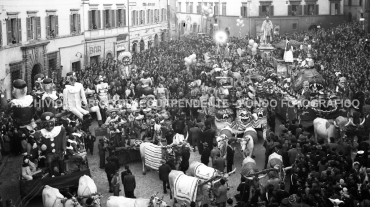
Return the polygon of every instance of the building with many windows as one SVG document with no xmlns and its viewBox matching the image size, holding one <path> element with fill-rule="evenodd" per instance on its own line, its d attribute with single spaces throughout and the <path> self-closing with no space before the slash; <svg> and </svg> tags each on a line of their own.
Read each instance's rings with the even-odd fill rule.
<svg viewBox="0 0 370 207">
<path fill-rule="evenodd" d="M 85 43 L 85 56 L 86 64 L 88 65 L 100 62 L 102 59 L 111 58 L 117 58 L 121 52 L 129 50 L 128 23 L 129 25 L 128 16 L 128 9 L 127 5 L 128 1 L 108 0 L 103 1 L 97 0 L 82 0 L 82 8 L 84 17 L 83 19 Z"/>
<path fill-rule="evenodd" d="M 178 25 L 179 36 L 194 33 L 206 33 L 211 34 L 216 30 L 224 30 L 232 36 L 247 35 L 257 36 L 260 32 L 260 28 L 266 16 L 268 16 L 274 25 L 276 33 L 284 34 L 300 30 L 307 30 L 310 26 L 319 25 L 322 27 L 331 27 L 343 22 L 344 18 L 343 11 L 343 0 L 289 0 L 283 1 L 261 0 L 221 0 L 217 1 L 207 0 L 177 0 Z M 206 18 L 203 14 L 203 5 L 207 6 L 214 14 L 212 18 Z M 236 20 L 241 16 L 244 22 L 244 27 L 237 27 Z"/>
<path fill-rule="evenodd" d="M 365 31 L 369 31 L 370 23 L 369 19 L 370 17 L 370 0 L 344 0 L 344 12 L 345 16 L 348 21 L 359 21 L 363 24 Z"/>
<path fill-rule="evenodd" d="M 167 7 L 168 3 L 167 0 L 138 0 L 130 2 L 129 8 L 130 22 L 129 20 L 130 28 L 130 46 L 132 52 L 139 52 L 151 47 L 159 45 L 160 42 L 166 40 L 168 35 Z"/>
<path fill-rule="evenodd" d="M 0 4 L 1 9 L 0 12 L 0 73 L 1 93 L 5 94 L 5 99 L 11 99 L 11 84 L 13 80 L 20 78 L 26 80 L 28 86 L 28 90 L 32 90 L 34 81 L 33 78 L 35 74 L 43 73 L 57 81 L 59 77 L 69 71 L 79 69 L 84 63 L 82 57 L 84 50 L 84 39 L 80 22 L 81 20 L 80 2 L 75 0 L 68 0 L 58 1 L 57 5 L 55 1 L 41 0 L 36 1 L 22 0 L 2 0 Z"/>
</svg>

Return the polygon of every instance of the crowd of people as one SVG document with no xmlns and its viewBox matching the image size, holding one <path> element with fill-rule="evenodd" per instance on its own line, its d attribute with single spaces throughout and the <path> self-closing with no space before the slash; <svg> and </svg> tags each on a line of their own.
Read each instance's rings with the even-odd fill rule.
<svg viewBox="0 0 370 207">
<path fill-rule="evenodd" d="M 229 96 L 219 92 L 220 83 L 212 72 L 217 68 L 227 68 L 234 72 L 244 73 L 251 69 L 262 72 L 273 66 L 259 54 L 252 54 L 248 46 L 249 39 L 230 37 L 227 45 L 219 46 L 211 38 L 192 38 L 162 42 L 159 47 L 154 47 L 139 53 L 132 54 L 130 74 L 122 74 L 122 69 L 126 66 L 119 60 L 108 59 L 77 72 L 77 82 L 82 83 L 89 98 L 99 101 L 102 93 L 106 93 L 111 101 L 99 106 L 101 119 L 97 116 L 100 126 L 109 128 L 113 135 L 109 145 L 104 145 L 105 140 L 99 140 L 100 168 L 105 168 L 110 186 L 110 191 L 119 196 L 119 168 L 114 148 L 129 145 L 130 135 L 137 139 L 154 138 L 158 135 L 167 140 L 167 144 L 171 144 L 173 133 L 189 133 L 189 142 L 201 155 L 201 163 L 208 165 L 211 158 L 211 165 L 220 171 L 231 171 L 233 163 L 233 148 L 228 149 L 228 157 L 222 159 L 215 139 L 216 131 L 213 125 L 214 113 L 210 110 L 199 107 L 171 108 L 156 106 L 133 109 L 134 102 L 150 97 L 143 90 L 144 86 L 152 89 L 151 100 L 192 98 L 209 100 L 213 98 L 223 98 Z M 265 142 L 266 157 L 274 152 L 281 154 L 285 166 L 294 166 L 285 183 L 276 188 L 269 186 L 266 194 L 258 195 L 258 191 L 251 197 L 245 178 L 239 185 L 240 194 L 236 196 L 239 207 L 248 204 L 255 206 L 331 206 L 338 198 L 344 206 L 370 206 L 369 184 L 367 174 L 369 145 L 357 143 L 355 139 L 344 139 L 334 143 L 327 143 L 323 140 L 317 140 L 296 119 L 281 126 L 281 132 L 276 134 L 272 125 Z M 365 99 L 370 97 L 369 69 L 370 63 L 368 56 L 369 36 L 364 33 L 359 23 L 351 22 L 330 29 L 321 28 L 274 37 L 274 45 L 284 40 L 301 43 L 293 47 L 294 58 L 305 60 L 309 54 L 315 62 L 315 66 L 325 80 L 327 87 L 334 91 L 340 75 L 347 78 L 350 98 L 359 92 L 363 92 Z M 12 117 L 2 111 L 1 118 L 0 150 L 2 155 L 25 153 L 23 165 L 29 167 L 29 163 L 39 156 L 32 157 L 28 145 L 33 143 L 33 137 L 20 133 L 12 124 Z M 72 120 L 65 124 L 68 136 L 75 139 L 76 146 L 71 146 L 70 156 L 78 155 L 83 157 L 88 149 L 92 155 L 95 138 L 89 131 L 85 132 L 79 124 Z M 127 166 L 121 182 L 130 190 L 125 189 L 126 196 L 134 198 L 135 180 Z M 159 176 L 163 183 L 164 193 L 167 189 L 169 169 L 175 169 L 172 165 L 168 168 L 164 162 Z M 183 152 L 179 170 L 186 172 L 189 167 L 190 152 Z M 218 203 L 230 202 L 223 189 L 217 191 Z M 249 80 L 242 78 L 234 83 L 241 90 L 248 85 Z M 184 64 L 184 58 L 196 54 L 196 60 L 190 65 Z M 58 92 L 62 94 L 66 83 L 64 78 L 57 86 Z M 201 79 L 200 91 L 194 90 L 194 82 Z M 107 85 L 104 92 L 96 89 L 102 82 Z M 130 109 L 117 100 L 129 100 Z M 242 55 L 236 53 L 236 48 L 245 48 Z M 105 151 L 109 151 L 109 159 L 105 165 Z M 246 61 L 237 61 L 241 55 Z M 275 53 L 276 57 L 282 58 L 281 54 Z M 354 160 L 351 152 L 357 153 Z M 162 127 L 159 133 L 158 125 Z M 296 61 L 292 65 L 299 65 Z"/>
</svg>

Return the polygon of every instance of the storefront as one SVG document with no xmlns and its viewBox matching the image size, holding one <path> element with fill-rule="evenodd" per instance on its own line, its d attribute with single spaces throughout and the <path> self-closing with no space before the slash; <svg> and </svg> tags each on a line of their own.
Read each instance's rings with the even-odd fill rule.
<svg viewBox="0 0 370 207">
<path fill-rule="evenodd" d="M 104 55 L 105 48 L 104 41 L 97 41 L 95 42 L 91 42 L 87 43 L 86 49 L 86 53 L 88 62 L 88 65 L 98 64 L 101 60 L 101 58 L 105 58 Z"/>
<path fill-rule="evenodd" d="M 126 51 L 127 43 L 128 42 L 117 42 L 115 46 L 116 56 L 117 57 L 119 57 L 120 54 Z"/>
</svg>

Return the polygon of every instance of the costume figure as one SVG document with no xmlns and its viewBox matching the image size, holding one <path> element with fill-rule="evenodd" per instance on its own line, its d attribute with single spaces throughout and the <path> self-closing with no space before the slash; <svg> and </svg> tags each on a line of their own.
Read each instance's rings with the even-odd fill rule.
<svg viewBox="0 0 370 207">
<path fill-rule="evenodd" d="M 62 126 L 55 126 L 54 114 L 50 112 L 44 112 L 41 116 L 41 120 L 44 127 L 39 131 L 35 133 L 35 137 L 39 140 L 39 144 L 41 145 L 41 149 L 46 156 L 46 164 L 49 169 L 50 175 L 55 176 L 55 171 L 53 165 L 54 162 L 57 162 L 59 167 L 59 173 L 64 173 L 64 156 L 66 149 L 66 129 Z"/>
<path fill-rule="evenodd" d="M 262 25 L 261 30 L 261 31 L 263 34 L 261 38 L 261 39 L 264 44 L 268 44 L 272 41 L 273 29 L 273 25 L 271 21 L 270 22 L 269 17 L 266 17 L 266 21 L 265 19 Z"/>
<path fill-rule="evenodd" d="M 64 90 L 63 91 L 63 109 L 69 111 L 70 111 L 78 117 L 78 118 L 83 119 L 84 116 L 89 114 L 90 113 L 86 110 L 82 108 L 81 102 L 85 105 L 87 105 L 87 100 L 86 98 L 84 89 L 82 84 L 77 82 L 76 83 L 76 78 L 75 73 L 71 72 L 67 73 L 67 79 L 68 83 L 66 85 Z"/>
<path fill-rule="evenodd" d="M 57 106 L 55 101 L 59 98 L 56 92 L 54 84 L 52 79 L 48 78 L 45 78 L 42 83 L 42 86 L 45 92 L 44 93 L 42 97 L 43 108 L 43 112 L 51 112 L 55 114 L 58 112 L 56 110 Z"/>
<path fill-rule="evenodd" d="M 304 81 L 303 86 L 302 94 L 305 98 L 305 99 L 309 100 L 310 99 L 311 91 L 309 87 L 309 83 L 308 81 Z"/>
<path fill-rule="evenodd" d="M 348 90 L 346 82 L 346 78 L 345 77 L 341 77 L 340 79 L 339 77 L 339 82 L 336 88 L 336 92 L 338 95 L 339 96 L 343 98 L 343 99 L 347 97 L 348 97 Z"/>
<path fill-rule="evenodd" d="M 25 81 L 21 79 L 18 79 L 13 82 L 13 89 L 12 93 L 15 98 L 16 99 L 11 100 L 10 103 L 10 107 L 13 111 L 13 117 L 14 123 L 17 127 L 21 129 L 32 130 L 38 126 L 35 123 L 33 118 L 35 110 L 34 111 L 34 106 L 33 104 L 34 100 L 33 96 L 29 95 L 25 95 L 27 94 L 27 85 Z M 30 133 L 25 133 L 28 134 Z"/>
<path fill-rule="evenodd" d="M 132 61 L 132 54 L 129 52 L 122 52 L 118 58 L 120 61 L 121 59 L 122 65 L 120 67 L 119 71 L 119 75 L 124 79 L 126 80 L 131 79 L 132 75 L 131 67 Z"/>
<path fill-rule="evenodd" d="M 97 113 L 96 114 L 99 126 L 101 126 L 103 124 L 102 121 L 102 114 L 100 110 L 98 97 L 97 96 L 95 93 L 95 90 L 91 89 L 94 87 L 92 85 L 85 90 L 85 94 L 87 95 L 88 105 L 89 103 L 89 109 L 90 113 L 93 112 Z"/>
<path fill-rule="evenodd" d="M 289 40 L 286 40 L 285 52 L 284 53 L 284 58 L 283 58 L 286 63 L 293 63 L 294 59 L 293 58 L 293 47 L 290 43 Z"/>
<path fill-rule="evenodd" d="M 109 99 L 108 98 L 108 94 L 109 86 L 106 82 L 102 76 L 100 76 L 99 79 L 99 84 L 96 85 L 96 92 L 98 95 L 100 101 L 104 106 L 108 106 Z"/>
</svg>

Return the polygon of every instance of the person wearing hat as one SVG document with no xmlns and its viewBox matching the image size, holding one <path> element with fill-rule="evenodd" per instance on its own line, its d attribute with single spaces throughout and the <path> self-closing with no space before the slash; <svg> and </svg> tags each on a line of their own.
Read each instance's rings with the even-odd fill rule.
<svg viewBox="0 0 370 207">
<path fill-rule="evenodd" d="M 55 115 L 50 112 L 44 112 L 41 116 L 41 120 L 43 128 L 35 134 L 36 139 L 41 139 L 40 143 L 41 147 L 41 150 L 45 152 L 46 156 L 46 163 L 50 171 L 50 175 L 54 175 L 53 167 L 52 165 L 53 161 L 58 161 L 59 167 L 59 172 L 62 173 L 64 172 L 64 156 L 66 149 L 66 129 L 62 126 L 55 126 Z"/>
<path fill-rule="evenodd" d="M 50 78 L 46 78 L 42 80 L 42 85 L 45 92 L 42 97 L 42 101 L 43 105 L 42 106 L 43 112 L 51 112 L 55 114 L 56 114 L 56 107 L 58 107 L 59 103 L 55 103 L 55 101 L 59 98 L 55 90 L 54 84 L 52 79 Z"/>
<path fill-rule="evenodd" d="M 13 81 L 13 87 L 12 94 L 15 98 L 10 101 L 10 107 L 13 112 L 13 122 L 15 126 L 16 127 L 23 128 L 29 130 L 34 130 L 37 126 L 33 119 L 34 114 L 35 110 L 33 103 L 34 103 L 34 99 L 32 95 L 27 95 L 27 85 L 25 81 L 21 79 L 18 79 Z"/>
<path fill-rule="evenodd" d="M 158 169 L 159 173 L 159 178 L 163 183 L 163 193 L 165 194 L 167 193 L 167 189 L 170 189 L 169 178 L 169 173 L 170 173 L 172 169 L 171 168 L 166 162 L 165 160 L 161 160 L 161 165 Z"/>
<path fill-rule="evenodd" d="M 109 193 L 113 193 L 112 179 L 115 174 L 119 171 L 118 170 L 116 163 L 109 157 L 107 159 L 108 162 L 105 166 L 105 171 L 106 173 L 109 186 Z"/>
<path fill-rule="evenodd" d="M 76 82 L 76 77 L 74 72 L 70 72 L 68 73 L 67 74 L 67 79 L 68 83 L 65 87 L 63 91 L 63 109 L 71 112 L 75 115 L 80 119 L 83 120 L 84 116 L 88 115 L 90 112 L 82 108 L 82 103 L 86 106 L 88 105 L 87 100 L 85 95 L 85 91 L 83 85 L 80 83 Z"/>
</svg>

